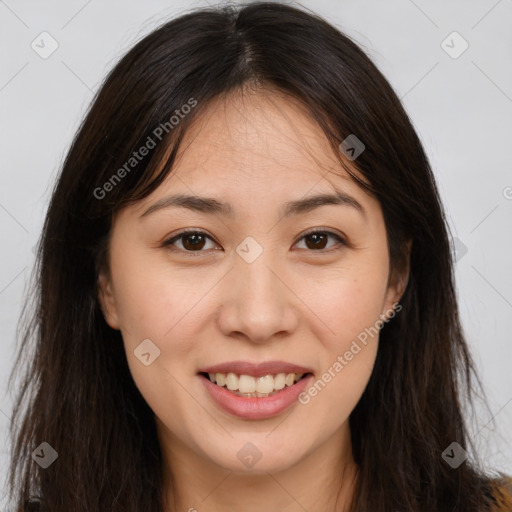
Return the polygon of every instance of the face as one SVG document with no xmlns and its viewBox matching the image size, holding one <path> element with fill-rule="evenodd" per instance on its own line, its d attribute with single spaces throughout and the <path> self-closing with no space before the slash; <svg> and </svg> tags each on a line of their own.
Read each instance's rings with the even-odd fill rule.
<svg viewBox="0 0 512 512">
<path fill-rule="evenodd" d="M 275 92 L 236 94 L 209 104 L 188 132 L 172 174 L 151 195 L 119 212 L 114 221 L 109 258 L 110 272 L 100 274 L 100 301 L 108 324 L 122 333 L 129 367 L 137 386 L 154 413 L 160 440 L 169 458 L 190 455 L 207 467 L 258 473 L 290 468 L 330 443 L 347 440 L 348 420 L 371 375 L 378 345 L 378 330 L 403 291 L 404 279 L 388 283 L 390 262 L 384 221 L 379 203 L 355 184 L 338 161 L 321 130 L 298 105 Z"/>
</svg>

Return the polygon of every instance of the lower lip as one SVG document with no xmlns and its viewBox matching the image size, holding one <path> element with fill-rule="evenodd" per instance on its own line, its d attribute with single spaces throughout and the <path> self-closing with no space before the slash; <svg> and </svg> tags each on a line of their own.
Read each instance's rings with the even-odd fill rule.
<svg viewBox="0 0 512 512">
<path fill-rule="evenodd" d="M 259 420 L 269 418 L 277 415 L 286 410 L 298 401 L 298 397 L 304 390 L 314 376 L 310 374 L 291 386 L 288 386 L 271 396 L 267 397 L 243 397 L 233 394 L 228 390 L 213 383 L 207 378 L 201 375 L 199 376 L 211 397 L 222 409 L 240 418 L 252 420 Z"/>
</svg>

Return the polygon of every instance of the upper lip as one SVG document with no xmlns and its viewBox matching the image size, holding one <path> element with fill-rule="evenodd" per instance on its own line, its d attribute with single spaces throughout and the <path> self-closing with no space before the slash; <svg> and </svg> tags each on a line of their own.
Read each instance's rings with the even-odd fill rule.
<svg viewBox="0 0 512 512">
<path fill-rule="evenodd" d="M 234 373 L 238 375 L 247 375 L 257 377 L 271 374 L 272 375 L 283 373 L 287 374 L 292 373 L 299 374 L 312 373 L 312 369 L 295 364 L 282 361 L 268 361 L 259 363 L 255 363 L 246 361 L 231 361 L 203 368 L 199 370 L 199 373 Z"/>
</svg>

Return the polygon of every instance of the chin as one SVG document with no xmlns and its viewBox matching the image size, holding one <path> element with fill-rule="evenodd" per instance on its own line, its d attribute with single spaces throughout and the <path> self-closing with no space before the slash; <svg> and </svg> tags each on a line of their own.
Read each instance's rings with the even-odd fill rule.
<svg viewBox="0 0 512 512">
<path fill-rule="evenodd" d="M 301 458 L 301 453 L 298 452 L 296 446 L 284 447 L 281 441 L 277 435 L 273 441 L 264 438 L 269 433 L 261 434 L 261 442 L 257 441 L 259 436 L 245 436 L 241 439 L 231 439 L 225 443 L 220 443 L 216 445 L 216 449 L 212 452 L 211 448 L 204 452 L 204 457 L 208 459 L 214 464 L 224 469 L 238 474 L 257 475 L 263 475 L 269 473 L 277 473 L 285 470 L 297 463 Z"/>
</svg>

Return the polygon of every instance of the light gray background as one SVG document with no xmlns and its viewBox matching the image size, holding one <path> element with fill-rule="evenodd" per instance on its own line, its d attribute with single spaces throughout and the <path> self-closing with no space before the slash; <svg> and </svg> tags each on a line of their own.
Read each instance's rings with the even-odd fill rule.
<svg viewBox="0 0 512 512">
<path fill-rule="evenodd" d="M 324 16 L 363 45 L 400 95 L 421 137 L 437 177 L 454 236 L 460 240 L 456 274 L 463 322 L 489 398 L 497 429 L 482 411 L 472 434 L 487 465 L 512 474 L 512 350 L 510 324 L 512 313 L 512 154 L 512 0 L 387 0 L 302 1 L 302 5 Z M 0 490 L 3 486 L 8 444 L 6 435 L 13 400 L 5 391 L 14 353 L 16 323 L 23 300 L 24 289 L 34 261 L 33 248 L 39 235 L 52 184 L 74 133 L 102 78 L 133 43 L 164 21 L 192 7 L 209 5 L 205 2 L 64 0 L 56 1 L 0 0 L 0 259 L 0 441 Z M 44 30 L 50 33 L 60 46 L 48 59 L 42 59 L 30 46 Z M 457 58 L 450 57 L 440 44 L 455 30 L 470 46 Z M 459 36 L 452 36 L 444 43 L 453 54 L 463 48 Z"/>
</svg>

